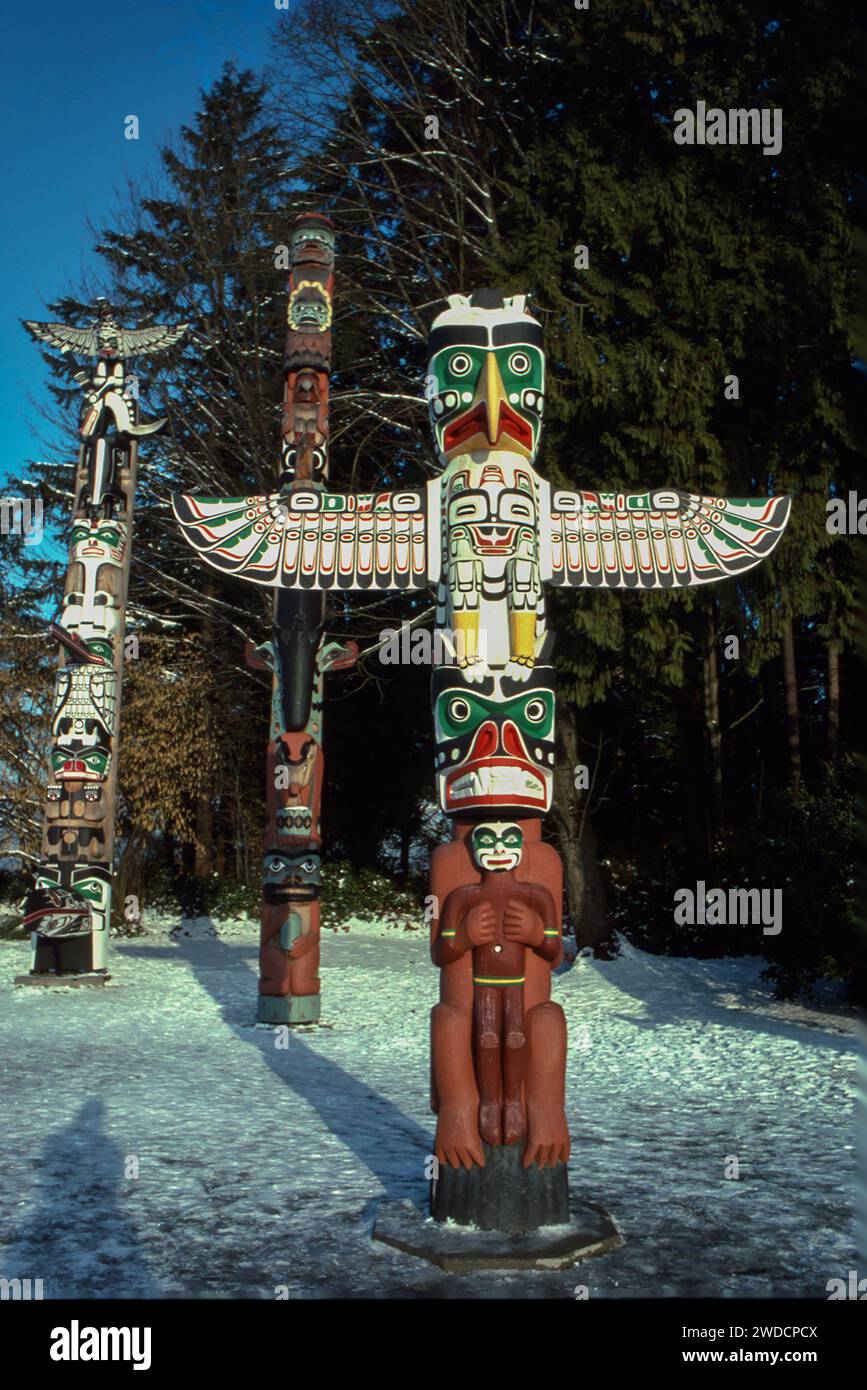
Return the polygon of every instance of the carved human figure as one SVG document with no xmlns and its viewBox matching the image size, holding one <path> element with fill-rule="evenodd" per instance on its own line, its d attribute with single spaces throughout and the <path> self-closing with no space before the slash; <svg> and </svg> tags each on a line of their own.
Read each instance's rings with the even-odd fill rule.
<svg viewBox="0 0 867 1390">
<path fill-rule="evenodd" d="M 566 1026 L 561 1008 L 550 1002 L 550 972 L 561 954 L 558 874 L 549 885 L 516 875 L 523 862 L 525 829 L 519 822 L 487 821 L 470 826 L 462 849 L 469 845 L 475 882 L 459 881 L 445 896 L 432 941 L 432 958 L 442 971 L 443 988 L 432 1018 L 434 1107 L 439 1112 L 435 1150 L 438 1159 L 453 1166 L 485 1165 L 483 1143 L 492 1145 L 524 1143 L 523 1165 L 552 1166 L 569 1158 L 569 1139 L 564 1110 Z"/>
</svg>

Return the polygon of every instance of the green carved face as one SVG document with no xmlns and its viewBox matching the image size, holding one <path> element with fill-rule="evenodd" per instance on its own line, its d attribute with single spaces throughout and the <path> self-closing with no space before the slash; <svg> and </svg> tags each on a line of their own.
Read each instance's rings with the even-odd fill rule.
<svg viewBox="0 0 867 1390">
<path fill-rule="evenodd" d="M 70 540 L 73 559 L 81 562 L 122 564 L 126 541 L 127 529 L 124 523 L 109 519 L 89 522 L 79 520 L 73 524 L 70 534 Z"/>
<path fill-rule="evenodd" d="M 57 744 L 50 754 L 50 764 L 55 778 L 58 782 L 67 781 L 102 781 L 106 777 L 111 755 L 109 750 L 98 745 L 85 748 L 76 748 Z"/>
<path fill-rule="evenodd" d="M 546 813 L 551 807 L 553 784 L 555 707 L 554 674 L 551 667 L 536 665 L 524 683 L 492 671 L 479 683 L 470 681 L 457 667 L 440 667 L 433 672 L 432 685 L 438 790 L 441 808 L 449 815 L 521 816 Z"/>
<path fill-rule="evenodd" d="M 532 459 L 538 450 L 544 404 L 545 365 L 540 324 L 522 311 L 523 301 L 505 300 L 499 309 L 474 308 L 468 300 L 439 316 L 432 327 L 426 395 L 430 404 L 431 421 L 439 451 L 446 461 L 462 453 L 503 450 Z"/>
<path fill-rule="evenodd" d="M 554 730 L 555 698 L 552 690 L 543 688 L 531 689 L 512 699 L 489 699 L 474 692 L 470 686 L 460 690 L 449 690 L 437 704 L 435 712 L 437 742 L 466 738 L 468 733 L 475 732 L 486 719 L 500 726 L 506 721 L 513 721 L 528 743 L 542 742 L 552 739 Z"/>
<path fill-rule="evenodd" d="M 290 257 L 293 261 L 301 258 L 302 248 L 308 255 L 311 249 L 317 250 L 324 264 L 331 266 L 334 258 L 335 238 L 334 231 L 317 218 L 310 218 L 294 229 L 290 237 Z"/>
<path fill-rule="evenodd" d="M 287 321 L 290 328 L 299 331 L 308 331 L 323 332 L 330 327 L 332 314 L 331 304 L 324 286 L 314 281 L 299 281 L 290 292 Z"/>
<path fill-rule="evenodd" d="M 517 824 L 506 822 L 490 822 L 475 826 L 470 834 L 471 848 L 474 861 L 480 869 L 495 872 L 502 872 L 514 869 L 521 861 L 523 846 L 523 833 Z"/>
</svg>

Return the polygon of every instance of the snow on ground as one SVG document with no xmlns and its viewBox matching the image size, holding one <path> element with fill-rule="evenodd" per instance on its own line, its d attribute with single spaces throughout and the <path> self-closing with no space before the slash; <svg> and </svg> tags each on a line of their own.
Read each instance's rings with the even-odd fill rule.
<svg viewBox="0 0 867 1390">
<path fill-rule="evenodd" d="M 565 1271 L 448 1274 L 370 1239 L 377 1208 L 384 1200 L 423 1199 L 434 1121 L 428 1109 L 428 1016 L 438 985 L 423 937 L 354 922 L 348 932 L 323 933 L 323 1019 L 333 1026 L 293 1032 L 281 1049 L 272 1030 L 255 1026 L 255 924 L 151 922 L 146 936 L 112 944 L 112 984 L 100 990 L 13 989 L 12 976 L 29 968 L 27 944 L 0 941 L 0 1275 L 44 1280 L 45 1297 L 271 1297 L 284 1285 L 290 1296 L 568 1297 L 582 1284 L 592 1296 L 826 1296 L 826 1282 L 852 1269 L 854 1160 L 850 1094 L 854 1051 L 852 1019 L 770 1000 L 757 960 L 700 961 L 654 957 L 631 949 L 612 962 L 583 961 L 553 982 L 571 1028 L 567 1091 L 573 1146 L 571 1188 L 610 1210 L 626 1239 L 622 1249 Z M 740 1179 L 726 1179 L 725 1164 L 736 1156 Z"/>
</svg>

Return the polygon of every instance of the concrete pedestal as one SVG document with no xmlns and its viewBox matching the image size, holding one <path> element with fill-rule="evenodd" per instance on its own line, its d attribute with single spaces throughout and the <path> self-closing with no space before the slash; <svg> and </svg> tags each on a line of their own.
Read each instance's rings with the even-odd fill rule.
<svg viewBox="0 0 867 1390">
<path fill-rule="evenodd" d="M 572 1197 L 569 1202 L 568 1221 L 559 1225 L 542 1227 L 522 1235 L 513 1235 L 436 1221 L 409 1200 L 384 1204 L 380 1209 L 373 1230 L 373 1238 L 413 1256 L 425 1259 L 448 1272 L 464 1272 L 482 1269 L 565 1269 L 583 1259 L 610 1252 L 623 1244 L 623 1239 L 609 1214 L 597 1205 Z"/>
</svg>

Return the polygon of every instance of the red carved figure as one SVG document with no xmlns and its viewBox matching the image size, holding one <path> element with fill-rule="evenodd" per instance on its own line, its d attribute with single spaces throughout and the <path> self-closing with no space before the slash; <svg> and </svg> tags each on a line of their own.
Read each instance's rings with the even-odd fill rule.
<svg viewBox="0 0 867 1390">
<path fill-rule="evenodd" d="M 562 1010 L 550 1001 L 550 973 L 560 957 L 561 876 L 558 857 L 550 847 L 537 843 L 538 822 L 483 822 L 464 829 L 464 837 L 436 852 L 432 882 L 448 883 L 432 939 L 432 959 L 441 969 L 441 1001 L 432 1016 L 434 1108 L 439 1112 L 435 1148 L 438 1160 L 453 1167 L 485 1166 L 483 1145 L 524 1144 L 523 1165 L 552 1166 L 569 1158 L 569 1139 L 564 1110 L 566 1026 Z M 534 882 L 532 860 L 542 861 L 543 874 Z M 525 850 L 525 831 L 531 841 Z"/>
</svg>

